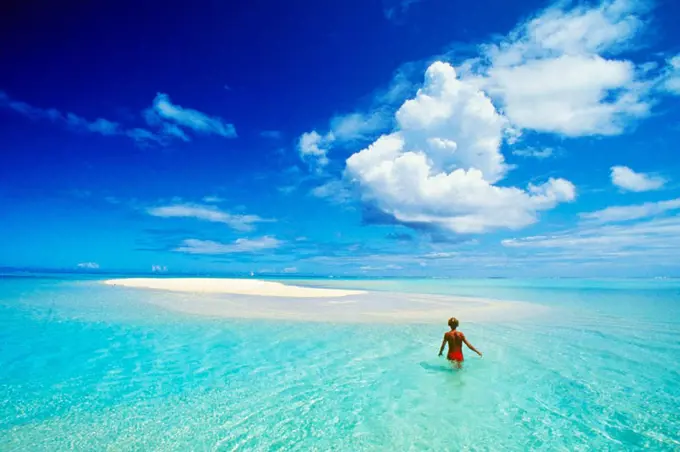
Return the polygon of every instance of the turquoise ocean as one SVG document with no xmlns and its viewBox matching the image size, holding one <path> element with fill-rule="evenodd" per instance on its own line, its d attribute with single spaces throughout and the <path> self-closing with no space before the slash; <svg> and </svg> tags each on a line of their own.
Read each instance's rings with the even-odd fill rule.
<svg viewBox="0 0 680 452">
<path fill-rule="evenodd" d="M 324 287 L 339 287 L 398 292 L 472 296 L 529 302 L 550 308 L 543 315 L 508 321 L 468 322 L 462 317 L 460 328 L 484 355 L 482 360 L 467 351 L 464 369 L 455 372 L 437 353 L 446 324 L 354 324 L 226 319 L 196 316 L 165 310 L 147 300 L 165 295 L 160 292 L 114 290 L 90 279 L 6 275 L 0 278 L 0 451 L 125 450 L 155 451 L 302 450 L 336 451 L 423 450 L 521 451 L 530 450 L 680 450 L 680 280 L 493 279 L 475 280 L 432 279 L 424 280 L 287 280 L 283 282 Z"/>
</svg>

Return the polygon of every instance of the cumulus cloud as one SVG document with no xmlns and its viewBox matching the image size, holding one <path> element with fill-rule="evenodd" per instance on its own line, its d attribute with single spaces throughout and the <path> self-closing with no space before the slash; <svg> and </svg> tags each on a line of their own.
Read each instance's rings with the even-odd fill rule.
<svg viewBox="0 0 680 452">
<path fill-rule="evenodd" d="M 643 173 L 638 173 L 625 166 L 613 166 L 611 169 L 611 180 L 614 185 L 624 190 L 638 192 L 657 190 L 663 187 L 667 181 L 665 178 L 655 175 Z"/>
<path fill-rule="evenodd" d="M 534 223 L 537 219 L 537 212 L 555 207 L 558 203 L 573 200 L 575 196 L 575 186 L 565 179 L 550 179 L 542 185 L 530 185 L 525 189 L 493 185 L 504 177 L 508 169 L 500 150 L 506 120 L 497 111 L 489 98 L 472 83 L 459 79 L 454 68 L 447 63 L 435 62 L 426 71 L 424 84 L 415 97 L 404 102 L 395 115 L 397 126 L 393 132 L 382 136 L 366 148 L 347 158 L 346 177 L 359 187 L 363 200 L 405 225 L 429 225 L 459 233 L 476 233 L 498 228 L 518 228 Z"/>
<path fill-rule="evenodd" d="M 92 262 L 85 262 L 77 264 L 77 267 L 81 269 L 99 269 L 100 267 L 98 263 Z"/>
<path fill-rule="evenodd" d="M 144 112 L 144 116 L 150 126 L 161 126 L 163 131 L 169 135 L 175 136 L 187 141 L 188 137 L 179 127 L 192 130 L 199 133 L 218 135 L 229 138 L 233 138 L 237 136 L 235 128 L 233 124 L 227 123 L 221 118 L 216 116 L 210 116 L 197 110 L 183 107 L 173 103 L 168 95 L 164 93 L 158 93 L 155 98 L 151 107 Z"/>
<path fill-rule="evenodd" d="M 182 245 L 175 249 L 175 251 L 191 254 L 205 254 L 209 255 L 239 253 L 249 253 L 278 248 L 284 243 L 274 237 L 265 236 L 263 237 L 254 239 L 242 238 L 236 240 L 230 243 L 223 243 L 207 240 L 191 239 L 187 239 L 182 242 Z"/>
<path fill-rule="evenodd" d="M 637 78 L 636 67 L 632 62 L 611 57 L 635 44 L 634 39 L 644 25 L 642 2 L 631 0 L 605 0 L 595 7 L 583 5 L 568 8 L 571 2 L 560 2 L 518 26 L 499 42 L 486 45 L 482 56 L 466 65 L 470 70 L 471 78 L 494 99 L 499 101 L 508 119 L 518 128 L 570 136 L 613 135 L 622 133 L 631 121 L 648 115 L 651 106 L 647 96 L 650 84 Z"/>
<path fill-rule="evenodd" d="M 152 265 L 151 267 L 151 271 L 154 273 L 165 273 L 168 271 L 167 266 L 161 265 Z"/>
<path fill-rule="evenodd" d="M 302 159 L 317 165 L 317 169 L 328 164 L 328 154 L 333 147 L 352 145 L 374 139 L 377 134 L 390 128 L 392 124 L 394 112 L 400 103 L 414 91 L 414 85 L 411 80 L 411 76 L 419 65 L 414 63 L 406 63 L 396 70 L 388 86 L 373 93 L 368 107 L 348 113 L 335 115 L 330 119 L 328 131 L 320 133 L 316 130 L 302 134 L 298 141 L 298 149 Z"/>
<path fill-rule="evenodd" d="M 581 218 L 585 220 L 590 220 L 600 222 L 620 222 L 646 218 L 662 214 L 669 211 L 680 209 L 680 198 L 655 202 L 649 202 L 635 205 L 619 206 L 611 206 L 601 210 L 580 214 Z"/>
<path fill-rule="evenodd" d="M 254 224 L 261 222 L 271 221 L 255 215 L 232 214 L 222 210 L 212 205 L 190 204 L 173 204 L 171 205 L 154 207 L 147 209 L 147 213 L 153 216 L 169 218 L 192 218 L 210 222 L 223 223 L 236 230 L 243 231 L 249 231 L 254 229 Z"/>
</svg>

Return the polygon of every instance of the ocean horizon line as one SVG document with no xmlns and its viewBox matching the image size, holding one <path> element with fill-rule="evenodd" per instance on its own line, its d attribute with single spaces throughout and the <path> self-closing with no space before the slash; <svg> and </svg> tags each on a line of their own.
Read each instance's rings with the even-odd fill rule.
<svg viewBox="0 0 680 452">
<path fill-rule="evenodd" d="M 181 277 L 185 278 L 272 279 L 300 280 L 309 279 L 364 280 L 516 280 L 520 281 L 533 280 L 552 280 L 567 279 L 571 280 L 612 281 L 639 280 L 671 280 L 680 279 L 680 275 L 628 276 L 538 276 L 527 277 L 519 276 L 480 276 L 444 275 L 399 275 L 327 274 L 276 272 L 195 272 L 182 271 L 176 272 L 131 271 L 119 270 L 42 268 L 32 267 L 0 267 L 0 277 L 7 276 L 19 276 L 23 274 L 28 277 L 44 275 L 64 275 L 90 277 L 133 277 L 174 278 Z"/>
</svg>

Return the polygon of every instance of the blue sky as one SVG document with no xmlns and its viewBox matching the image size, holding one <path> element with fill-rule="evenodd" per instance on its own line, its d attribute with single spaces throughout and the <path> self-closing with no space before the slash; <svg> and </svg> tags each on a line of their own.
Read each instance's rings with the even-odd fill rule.
<svg viewBox="0 0 680 452">
<path fill-rule="evenodd" d="M 672 19 L 680 16 L 680 6 L 672 2 L 609 0 L 597 2 L 393 0 L 349 2 L 195 2 L 190 7 L 154 2 L 75 2 L 38 8 L 13 1 L 2 7 L 0 37 L 0 266 L 78 270 L 398 276 L 680 276 L 680 34 Z"/>
</svg>

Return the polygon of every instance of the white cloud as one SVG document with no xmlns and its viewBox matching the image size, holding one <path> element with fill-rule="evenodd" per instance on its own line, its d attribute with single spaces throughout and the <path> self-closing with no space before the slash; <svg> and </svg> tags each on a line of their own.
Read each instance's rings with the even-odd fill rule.
<svg viewBox="0 0 680 452">
<path fill-rule="evenodd" d="M 431 252 L 420 257 L 427 259 L 445 259 L 454 258 L 458 256 L 462 253 L 456 252 Z"/>
<path fill-rule="evenodd" d="M 162 93 L 158 93 L 155 98 L 151 107 L 144 112 L 145 118 L 150 125 L 157 125 L 163 122 L 162 120 L 171 121 L 175 125 L 190 129 L 203 134 L 214 134 L 229 138 L 237 137 L 235 129 L 233 125 L 225 122 L 222 118 L 208 115 L 199 111 L 182 107 L 172 103 L 170 97 L 166 94 Z M 176 131 L 180 129 L 170 127 L 170 133 L 182 137 L 187 135 L 179 135 Z"/>
<path fill-rule="evenodd" d="M 144 111 L 143 115 L 147 123 L 154 131 L 143 128 L 127 128 L 116 122 L 101 118 L 90 121 L 71 112 L 63 113 L 53 108 L 45 109 L 33 106 L 24 102 L 13 100 L 5 93 L 0 90 L 0 107 L 7 108 L 34 120 L 42 119 L 60 123 L 73 130 L 80 131 L 86 131 L 106 136 L 115 136 L 120 135 L 129 137 L 140 145 L 147 145 L 152 142 L 157 144 L 166 145 L 173 139 L 179 139 L 186 142 L 191 140 L 184 129 L 190 129 L 199 133 L 220 135 L 226 137 L 237 137 L 233 124 L 225 123 L 220 117 L 212 117 L 198 111 L 172 104 L 168 95 L 159 93 L 154 100 L 152 106 Z"/>
<path fill-rule="evenodd" d="M 362 266 L 361 265 L 360 270 L 365 271 L 374 271 L 393 270 L 399 270 L 403 269 L 403 267 L 395 264 L 387 264 L 389 265 L 381 266 Z"/>
<path fill-rule="evenodd" d="M 175 251 L 191 254 L 220 254 L 243 253 L 254 252 L 277 248 L 281 246 L 283 242 L 273 237 L 267 236 L 255 239 L 241 238 L 227 244 L 213 241 L 194 239 L 187 239 L 182 242 L 182 245 L 175 249 Z"/>
<path fill-rule="evenodd" d="M 281 193 L 285 195 L 288 195 L 292 193 L 297 190 L 298 186 L 296 185 L 287 185 L 283 186 L 277 187 L 277 190 Z"/>
<path fill-rule="evenodd" d="M 218 196 L 213 195 L 211 196 L 207 196 L 203 198 L 203 202 L 211 204 L 220 203 L 224 202 L 224 199 Z"/>
<path fill-rule="evenodd" d="M 316 197 L 327 199 L 337 204 L 345 204 L 353 199 L 353 193 L 343 180 L 332 180 L 324 184 L 316 187 L 311 190 L 311 194 Z"/>
<path fill-rule="evenodd" d="M 283 273 L 297 273 L 298 271 L 299 270 L 295 267 L 287 267 L 282 270 Z"/>
<path fill-rule="evenodd" d="M 164 123 L 162 126 L 161 133 L 166 136 L 178 138 L 186 142 L 190 141 L 190 139 L 180 127 L 174 124 Z"/>
<path fill-rule="evenodd" d="M 189 204 L 174 204 L 172 205 L 155 207 L 147 209 L 148 213 L 153 216 L 169 218 L 193 218 L 206 221 L 226 224 L 235 230 L 244 231 L 248 231 L 254 229 L 254 223 L 270 221 L 262 218 L 256 215 L 251 215 L 231 214 L 211 205 Z"/>
<path fill-rule="evenodd" d="M 561 202 L 575 199 L 575 188 L 570 182 L 562 179 L 552 179 L 539 186 L 530 184 L 526 190 L 513 187 L 500 187 L 493 184 L 503 178 L 507 170 L 500 148 L 505 120 L 496 110 L 488 97 L 471 83 L 458 79 L 455 71 L 448 63 L 436 62 L 429 67 L 425 75 L 425 84 L 414 98 L 406 101 L 396 113 L 397 128 L 392 133 L 382 136 L 371 145 L 347 159 L 346 176 L 358 185 L 365 201 L 374 204 L 385 213 L 406 224 L 430 225 L 460 233 L 482 232 L 497 228 L 518 228 L 535 222 L 538 211 L 552 208 Z"/>
<path fill-rule="evenodd" d="M 102 134 L 103 135 L 115 135 L 119 133 L 119 124 L 102 118 L 98 118 L 98 119 L 91 123 L 86 124 L 87 129 L 93 132 Z"/>
<path fill-rule="evenodd" d="M 335 140 L 331 133 L 323 137 L 315 131 L 311 132 L 303 133 L 300 138 L 298 144 L 298 149 L 302 159 L 316 165 L 323 166 L 327 165 L 329 161 L 327 155 L 330 144 Z"/>
<path fill-rule="evenodd" d="M 330 122 L 331 128 L 331 133 L 334 139 L 346 142 L 362 139 L 369 137 L 377 130 L 381 130 L 385 128 L 389 125 L 389 119 L 384 111 L 379 110 L 365 113 L 357 112 L 333 117 Z"/>
<path fill-rule="evenodd" d="M 415 72 L 414 68 L 419 65 L 412 63 L 406 63 L 396 70 L 387 88 L 378 90 L 372 94 L 370 104 L 367 108 L 344 114 L 338 114 L 332 117 L 329 123 L 329 130 L 322 134 L 315 130 L 302 134 L 298 142 L 298 149 L 303 160 L 313 160 L 318 159 L 317 164 L 324 167 L 328 162 L 328 153 L 335 146 L 346 145 L 375 138 L 376 134 L 387 129 L 392 125 L 393 115 L 397 105 L 405 99 L 413 90 L 413 84 L 410 79 L 411 74 Z"/>
<path fill-rule="evenodd" d="M 136 128 L 127 130 L 118 123 L 102 118 L 98 118 L 93 121 L 90 121 L 78 115 L 69 112 L 63 113 L 56 109 L 52 108 L 47 109 L 36 107 L 24 102 L 13 100 L 4 92 L 0 90 L 0 107 L 8 108 L 33 120 L 46 120 L 61 124 L 75 131 L 84 131 L 99 134 L 105 136 L 125 135 L 139 143 L 144 143 L 150 141 L 157 141 L 158 137 L 148 130 Z"/>
<path fill-rule="evenodd" d="M 554 149 L 549 147 L 541 149 L 534 148 L 528 147 L 530 148 L 518 149 L 512 150 L 512 154 L 517 156 L 529 158 L 534 158 L 542 160 L 550 157 L 554 155 Z"/>
<path fill-rule="evenodd" d="M 153 133 L 146 129 L 137 128 L 126 131 L 126 135 L 141 145 L 144 145 L 150 142 L 162 143 L 162 139 L 157 135 Z"/>
<path fill-rule="evenodd" d="M 673 94 L 680 95 L 680 53 L 668 60 L 667 66 L 662 77 L 663 88 L 667 91 Z"/>
<path fill-rule="evenodd" d="M 505 247 L 514 248 L 543 249 L 556 249 L 569 250 L 579 257 L 606 258 L 638 257 L 642 258 L 654 256 L 676 259 L 680 248 L 680 218 L 672 217 L 639 222 L 634 224 L 616 225 L 600 225 L 583 227 L 551 235 L 528 237 L 501 241 Z"/>
<path fill-rule="evenodd" d="M 151 267 L 151 271 L 154 273 L 166 273 L 168 270 L 166 266 L 162 265 L 152 265 Z"/>
<path fill-rule="evenodd" d="M 662 177 L 644 173 L 638 173 L 625 166 L 613 166 L 611 169 L 611 179 L 613 184 L 624 190 L 639 192 L 661 189 L 667 181 Z"/>
<path fill-rule="evenodd" d="M 645 117 L 649 112 L 650 106 L 640 98 L 639 87 L 634 78 L 634 66 L 631 62 L 606 60 L 598 56 L 578 56 L 564 55 L 556 58 L 530 61 L 511 67 L 490 68 L 488 84 L 484 85 L 493 97 L 500 97 L 506 114 L 512 123 L 521 128 L 544 132 L 563 134 L 570 137 L 593 135 L 614 135 L 622 133 L 629 121 L 637 117 Z"/>
<path fill-rule="evenodd" d="M 604 223 L 607 222 L 620 222 L 651 217 L 670 211 L 680 209 L 680 198 L 656 202 L 649 202 L 637 205 L 619 206 L 612 206 L 601 210 L 580 214 L 581 218 L 585 220 L 591 220 Z"/>
<path fill-rule="evenodd" d="M 98 263 L 92 262 L 83 262 L 85 263 L 81 263 L 77 264 L 77 267 L 83 269 L 99 269 L 100 267 Z"/>
<path fill-rule="evenodd" d="M 489 49 L 491 55 L 501 64 L 508 65 L 519 63 L 527 57 L 548 57 L 556 54 L 589 54 L 607 52 L 617 53 L 630 46 L 630 41 L 644 26 L 643 19 L 639 16 L 645 12 L 644 2 L 636 0 L 603 0 L 596 6 L 580 4 L 567 8 L 575 2 L 558 2 L 544 10 L 529 20 L 520 24 L 502 41 Z"/>
<path fill-rule="evenodd" d="M 390 124 L 389 113 L 384 107 L 375 111 L 363 112 L 356 112 L 348 114 L 334 116 L 330 122 L 330 130 L 323 135 L 315 130 L 304 133 L 300 136 L 298 143 L 298 149 L 302 159 L 322 167 L 328 164 L 328 154 L 331 149 L 338 144 L 349 143 L 370 138 L 378 131 L 386 128 Z"/>
<path fill-rule="evenodd" d="M 569 9 L 570 2 L 560 2 L 518 26 L 500 42 L 487 45 L 481 58 L 468 62 L 465 66 L 470 69 L 470 78 L 501 104 L 506 115 L 513 125 L 520 128 L 569 136 L 613 135 L 622 133 L 630 122 L 649 114 L 650 104 L 646 97 L 651 84 L 637 79 L 636 68 L 632 62 L 605 57 L 619 52 L 633 45 L 636 34 L 644 27 L 642 2 L 631 0 L 606 0 L 594 7 L 580 5 Z"/>
</svg>

